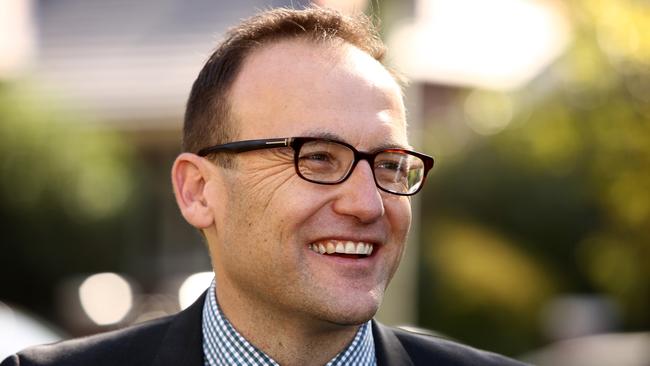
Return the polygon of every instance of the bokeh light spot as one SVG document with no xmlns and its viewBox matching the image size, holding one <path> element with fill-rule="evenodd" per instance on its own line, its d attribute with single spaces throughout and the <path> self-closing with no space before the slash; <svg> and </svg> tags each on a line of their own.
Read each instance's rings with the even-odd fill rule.
<svg viewBox="0 0 650 366">
<path fill-rule="evenodd" d="M 179 304 L 181 309 L 184 309 L 191 305 L 209 286 L 214 276 L 214 272 L 201 272 L 190 275 L 179 288 Z"/>
<path fill-rule="evenodd" d="M 133 299 L 131 287 L 128 281 L 119 275 L 112 273 L 100 273 L 89 276 L 80 286 L 79 291 L 80 301 L 83 309 L 91 320 L 99 325 L 108 325 L 116 323 L 122 320 L 132 308 Z"/>
<path fill-rule="evenodd" d="M 492 135 L 501 131 L 509 125 L 513 117 L 513 104 L 510 98 L 504 93 L 490 92 L 475 90 L 469 94 L 465 101 L 464 107 L 466 116 L 466 122 L 470 128 L 476 132 L 483 135 Z"/>
</svg>

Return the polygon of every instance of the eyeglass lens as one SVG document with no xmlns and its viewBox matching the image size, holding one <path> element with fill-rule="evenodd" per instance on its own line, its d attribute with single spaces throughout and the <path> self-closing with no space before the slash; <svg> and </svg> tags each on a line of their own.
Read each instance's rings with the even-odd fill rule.
<svg viewBox="0 0 650 366">
<path fill-rule="evenodd" d="M 298 152 L 297 167 L 301 176 L 308 180 L 321 183 L 338 183 L 347 177 L 354 163 L 354 152 L 346 146 L 332 141 L 312 141 L 304 143 Z M 417 191 L 422 182 L 424 173 L 424 163 L 419 157 L 400 151 L 387 150 L 376 155 L 373 164 L 373 170 L 376 183 L 380 188 L 391 192 L 407 194 Z"/>
</svg>

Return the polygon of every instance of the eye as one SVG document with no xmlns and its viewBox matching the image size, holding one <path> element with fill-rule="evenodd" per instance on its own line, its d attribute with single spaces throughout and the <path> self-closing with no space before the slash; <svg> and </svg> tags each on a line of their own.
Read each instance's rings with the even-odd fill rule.
<svg viewBox="0 0 650 366">
<path fill-rule="evenodd" d="M 332 161 L 333 157 L 329 153 L 325 152 L 311 152 L 300 156 L 300 160 L 303 160 L 311 162 L 328 162 Z"/>
<path fill-rule="evenodd" d="M 375 164 L 376 169 L 384 169 L 405 175 L 406 175 L 407 171 L 407 164 L 404 164 L 404 159 L 399 159 L 397 160 L 381 160 Z"/>
</svg>

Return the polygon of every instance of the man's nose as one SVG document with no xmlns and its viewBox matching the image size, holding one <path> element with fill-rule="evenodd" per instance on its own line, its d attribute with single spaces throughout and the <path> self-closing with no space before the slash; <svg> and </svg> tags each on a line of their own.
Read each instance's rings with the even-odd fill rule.
<svg viewBox="0 0 650 366">
<path fill-rule="evenodd" d="M 366 160 L 362 160 L 357 165 L 347 180 L 339 185 L 340 192 L 338 197 L 334 204 L 334 211 L 342 215 L 353 216 L 363 223 L 372 223 L 384 215 L 384 203 L 378 187 L 376 185 L 371 167 Z"/>
</svg>

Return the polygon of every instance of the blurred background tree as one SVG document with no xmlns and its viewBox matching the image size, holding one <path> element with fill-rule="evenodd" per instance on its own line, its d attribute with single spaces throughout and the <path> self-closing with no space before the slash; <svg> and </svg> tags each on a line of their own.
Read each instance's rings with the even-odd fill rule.
<svg viewBox="0 0 650 366">
<path fill-rule="evenodd" d="M 31 310 L 53 319 L 57 310 L 54 293 L 62 278 L 80 274 L 120 268 L 127 241 L 123 235 L 128 216 L 126 209 L 135 187 L 133 152 L 116 133 L 95 129 L 81 116 L 63 112 L 55 101 L 36 96 L 26 82 L 0 84 L 0 184 L 0 219 L 2 231 L 2 261 L 0 283 L 3 299 L 30 305 Z"/>
<path fill-rule="evenodd" d="M 422 324 L 485 348 L 516 354 L 549 340 L 542 330 L 540 315 L 553 297 L 569 294 L 600 294 L 613 301 L 618 309 L 620 330 L 641 330 L 650 328 L 650 193 L 650 9 L 646 2 L 630 1 L 577 1 L 568 3 L 575 39 L 568 51 L 542 75 L 524 89 L 512 92 L 458 91 L 453 95 L 452 118 L 463 118 L 450 129 L 428 120 L 424 145 L 436 150 L 440 162 L 423 199 L 423 264 L 420 280 L 420 317 Z M 459 124 L 472 131 L 470 142 L 453 139 Z"/>
</svg>

